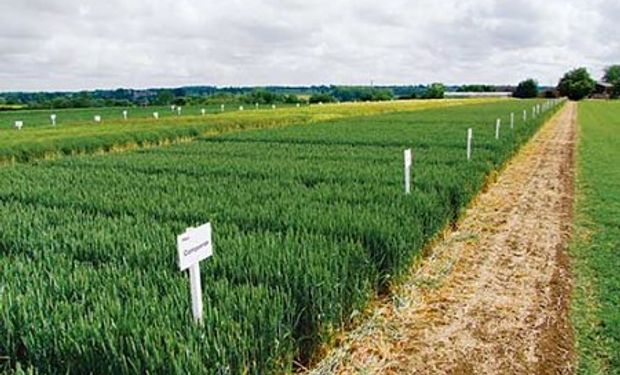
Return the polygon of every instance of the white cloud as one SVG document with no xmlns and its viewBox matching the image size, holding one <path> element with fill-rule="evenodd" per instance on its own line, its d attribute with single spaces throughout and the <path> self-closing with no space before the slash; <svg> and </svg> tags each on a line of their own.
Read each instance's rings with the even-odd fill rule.
<svg viewBox="0 0 620 375">
<path fill-rule="evenodd" d="M 382 2 L 366 0 L 316 0 L 239 0 L 221 1 L 161 0 L 156 2 L 144 0 L 0 0 L 0 90 L 56 90 L 95 88 L 175 86 L 193 84 L 238 85 L 366 84 L 373 80 L 378 84 L 408 84 L 438 81 L 449 83 L 513 83 L 531 76 L 546 84 L 555 84 L 562 73 L 571 68 L 586 65 L 597 78 L 606 64 L 620 63 L 620 30 L 615 26 L 620 16 L 618 0 L 510 0 L 386 0 Z"/>
</svg>

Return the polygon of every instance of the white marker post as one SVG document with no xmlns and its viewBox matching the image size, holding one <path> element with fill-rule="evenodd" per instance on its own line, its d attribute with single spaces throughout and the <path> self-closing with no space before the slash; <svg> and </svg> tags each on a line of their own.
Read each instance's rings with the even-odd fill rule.
<svg viewBox="0 0 620 375">
<path fill-rule="evenodd" d="M 221 112 L 224 112 L 225 108 L 225 105 L 223 104 L 221 104 L 220 108 Z"/>
<path fill-rule="evenodd" d="M 19 130 L 21 130 L 23 126 L 23 121 L 15 121 L 14 126 Z"/>
<path fill-rule="evenodd" d="M 171 105 L 171 107 L 170 107 L 172 112 L 174 112 L 176 109 L 176 105 Z"/>
<path fill-rule="evenodd" d="M 153 112 L 153 115 L 154 119 L 158 120 L 159 118 L 159 113 L 157 112 Z"/>
<path fill-rule="evenodd" d="M 408 149 L 404 150 L 404 174 L 405 192 L 406 194 L 410 194 L 411 175 L 412 157 L 412 153 L 411 149 Z"/>
<path fill-rule="evenodd" d="M 239 106 L 239 111 L 243 111 L 244 109 L 244 107 L 243 106 Z"/>
<path fill-rule="evenodd" d="M 514 127 L 514 113 L 511 113 L 510 118 L 510 126 L 512 130 Z"/>
<path fill-rule="evenodd" d="M 204 108 L 200 110 L 202 111 L 201 112 L 202 116 L 205 116 L 206 114 L 206 110 Z"/>
<path fill-rule="evenodd" d="M 276 105 L 274 104 L 272 104 L 272 109 L 276 109 Z"/>
<path fill-rule="evenodd" d="M 468 128 L 467 135 L 467 159 L 468 161 L 471 160 L 472 148 L 472 144 L 473 132 L 472 128 Z"/>
<path fill-rule="evenodd" d="M 127 110 L 123 110 L 122 115 L 123 115 L 123 119 L 126 121 L 128 117 L 128 112 Z"/>
<path fill-rule="evenodd" d="M 255 103 L 255 109 L 258 109 L 259 107 L 259 103 Z"/>
<path fill-rule="evenodd" d="M 94 116 L 94 120 L 96 123 L 100 123 L 101 121 L 102 120 L 100 115 L 96 115 Z"/>
<path fill-rule="evenodd" d="M 56 126 L 56 114 L 51 114 L 50 117 L 51 122 L 52 126 Z"/>
<path fill-rule="evenodd" d="M 498 118 L 496 122 L 495 137 L 497 139 L 499 139 L 500 128 L 501 124 L 501 120 L 499 119 Z"/>
<path fill-rule="evenodd" d="M 300 103 L 296 103 L 296 107 L 299 108 L 300 107 Z"/>
<path fill-rule="evenodd" d="M 181 114 L 182 108 L 183 107 L 179 106 L 177 108 L 177 115 L 180 116 Z"/>
<path fill-rule="evenodd" d="M 532 109 L 532 118 L 536 118 L 536 108 L 535 105 Z"/>
<path fill-rule="evenodd" d="M 523 113 L 523 121 L 526 122 L 527 120 L 527 112 L 524 108 Z"/>
<path fill-rule="evenodd" d="M 182 234 L 177 237 L 177 243 L 179 267 L 181 271 L 189 269 L 191 300 L 193 318 L 197 324 L 202 324 L 203 308 L 202 292 L 199 262 L 207 258 L 211 257 L 213 253 L 211 224 L 207 223 L 197 228 L 189 228 Z"/>
</svg>

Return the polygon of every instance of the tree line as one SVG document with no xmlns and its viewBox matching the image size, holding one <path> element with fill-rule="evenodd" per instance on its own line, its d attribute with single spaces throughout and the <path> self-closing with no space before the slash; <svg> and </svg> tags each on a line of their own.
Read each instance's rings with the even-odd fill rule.
<svg viewBox="0 0 620 375">
<path fill-rule="evenodd" d="M 149 89 L 141 90 L 125 89 L 72 92 L 20 92 L 0 93 L 0 106 L 19 105 L 34 109 L 105 107 L 116 106 L 123 107 L 157 105 L 188 105 L 242 103 L 252 104 L 305 103 L 363 101 L 378 101 L 398 99 L 435 98 L 442 98 L 446 89 L 442 83 L 434 83 L 429 85 L 393 86 L 370 87 L 364 86 L 324 86 L 292 87 L 272 86 L 257 88 L 231 87 L 219 88 L 211 86 L 200 86 L 169 89 Z"/>
<path fill-rule="evenodd" d="M 541 95 L 548 97 L 567 97 L 572 100 L 580 100 L 596 94 L 614 99 L 620 98 L 620 65 L 611 65 L 606 68 L 600 83 L 597 86 L 597 81 L 593 79 L 588 70 L 584 67 L 573 69 L 565 73 L 554 89 L 545 91 Z M 519 98 L 531 98 L 540 96 L 541 94 L 536 80 L 530 78 L 519 83 L 513 95 Z"/>
<path fill-rule="evenodd" d="M 399 99 L 430 99 L 443 98 L 446 91 L 477 92 L 513 91 L 513 96 L 521 98 L 566 96 L 573 100 L 579 100 L 596 93 L 597 83 L 585 68 L 577 68 L 566 73 L 555 88 L 541 88 L 535 79 L 527 79 L 519 83 L 516 87 L 473 84 L 447 87 L 441 83 L 433 83 L 428 85 L 374 86 L 337 86 L 333 85 L 288 87 L 284 86 L 248 87 L 191 86 L 171 89 L 157 88 L 140 90 L 128 89 L 81 91 L 82 92 L 16 92 L 0 93 L 0 109 L 13 109 L 19 106 L 33 109 L 75 108 L 98 107 L 123 107 L 157 105 L 188 105 L 242 103 L 252 104 L 307 103 L 320 103 L 362 101 L 381 101 Z M 614 98 L 620 97 L 620 65 L 612 65 L 606 69 L 601 81 L 606 84 L 604 94 Z"/>
</svg>

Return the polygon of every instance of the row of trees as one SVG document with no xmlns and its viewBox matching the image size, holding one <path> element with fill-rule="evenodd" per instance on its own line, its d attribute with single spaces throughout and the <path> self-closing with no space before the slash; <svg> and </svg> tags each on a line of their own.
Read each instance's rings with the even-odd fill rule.
<svg viewBox="0 0 620 375">
<path fill-rule="evenodd" d="M 86 91 L 75 93 L 54 92 L 50 93 L 25 93 L 21 92 L 0 94 L 0 105 L 25 105 L 30 108 L 69 108 L 150 105 L 170 105 L 244 103 L 268 104 L 309 102 L 313 103 L 343 101 L 376 101 L 398 99 L 426 99 L 443 98 L 446 88 L 441 82 L 428 85 L 367 87 L 357 86 L 267 87 L 259 89 L 238 87 L 220 88 L 210 86 L 200 86 L 171 89 L 157 89 L 137 90 L 127 89 Z M 541 94 L 547 97 L 566 96 L 573 100 L 579 100 L 595 92 L 596 83 L 584 67 L 569 71 L 564 75 L 555 89 L 546 91 Z M 608 85 L 607 89 L 612 97 L 620 97 L 620 65 L 612 65 L 606 69 L 602 81 Z M 514 92 L 514 96 L 520 98 L 529 98 L 541 95 L 537 80 L 528 79 L 519 83 Z M 473 92 L 493 92 L 500 87 L 479 84 L 450 87 L 450 90 Z"/>
<path fill-rule="evenodd" d="M 369 87 L 357 86 L 329 86 L 287 87 L 271 86 L 262 88 L 234 87 L 219 88 L 211 86 L 205 86 L 185 87 L 173 89 L 157 89 L 135 90 L 130 89 L 100 90 L 77 92 L 50 92 L 32 93 L 24 92 L 0 93 L 0 105 L 23 105 L 33 109 L 99 107 L 118 106 L 167 105 L 175 104 L 179 105 L 224 104 L 229 103 L 268 104 L 308 102 L 312 103 L 342 101 L 372 101 L 391 100 L 397 98 L 442 98 L 446 89 L 441 83 L 434 83 L 430 85 Z"/>
</svg>

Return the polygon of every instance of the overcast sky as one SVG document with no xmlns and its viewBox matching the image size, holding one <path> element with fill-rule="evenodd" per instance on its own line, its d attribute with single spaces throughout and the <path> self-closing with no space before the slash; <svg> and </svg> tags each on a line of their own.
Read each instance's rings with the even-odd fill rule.
<svg viewBox="0 0 620 375">
<path fill-rule="evenodd" d="M 258 85 L 369 84 L 408 84 L 433 82 L 514 84 L 530 75 L 544 84 L 556 84 L 563 71 L 585 65 L 598 79 L 605 65 L 620 62 L 620 0 L 610 0 L 303 0 L 0 0 L 0 91 L 21 90 L 67 90 L 128 87 L 140 88 L 191 85 Z"/>
</svg>

